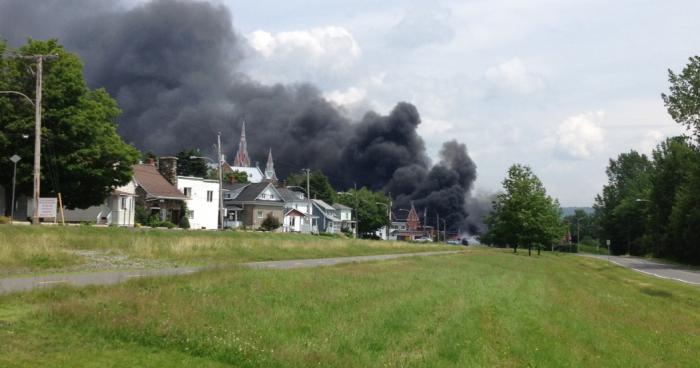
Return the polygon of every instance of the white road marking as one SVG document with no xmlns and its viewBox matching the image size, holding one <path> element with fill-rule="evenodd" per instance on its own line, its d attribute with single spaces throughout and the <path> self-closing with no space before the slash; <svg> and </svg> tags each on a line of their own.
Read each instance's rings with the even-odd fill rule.
<svg viewBox="0 0 700 368">
<path fill-rule="evenodd" d="M 654 276 L 660 278 L 678 281 L 681 282 L 694 285 L 700 285 L 700 283 L 693 282 L 677 278 L 660 275 L 655 273 L 642 270 L 635 268 L 631 266 L 626 266 L 620 263 L 615 261 L 608 258 L 608 261 L 622 267 L 631 269 L 644 274 Z"/>
</svg>

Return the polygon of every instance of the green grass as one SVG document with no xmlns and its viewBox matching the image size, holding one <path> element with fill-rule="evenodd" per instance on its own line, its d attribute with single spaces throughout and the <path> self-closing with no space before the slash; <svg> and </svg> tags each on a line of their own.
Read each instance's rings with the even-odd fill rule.
<svg viewBox="0 0 700 368">
<path fill-rule="evenodd" d="M 350 367 L 515 367 L 530 366 L 651 367 L 696 366 L 700 344 L 700 288 L 650 277 L 599 260 L 566 254 L 546 254 L 530 257 L 501 250 L 477 249 L 459 255 L 424 257 L 314 269 L 209 271 L 186 277 L 135 280 L 119 286 L 79 289 L 62 288 L 0 298 L 0 367 L 59 366 L 71 367 L 122 366 Z"/>
<path fill-rule="evenodd" d="M 581 253 L 599 254 L 603 254 L 607 255 L 609 250 L 605 247 L 598 247 L 594 245 L 579 244 L 578 247 L 578 251 Z"/>
<path fill-rule="evenodd" d="M 39 227 L 0 225 L 0 276 L 22 273 L 69 270 L 81 270 L 82 266 L 95 262 L 94 253 L 98 253 L 99 262 L 90 269 L 111 268 L 115 263 L 128 268 L 139 268 L 145 265 L 154 267 L 178 264 L 228 264 L 249 261 L 329 257 L 388 253 L 411 252 L 451 249 L 445 246 L 399 242 L 371 241 L 284 233 L 189 231 L 92 227 L 85 226 L 73 227 L 44 226 Z M 113 261 L 120 256 L 128 260 Z"/>
</svg>

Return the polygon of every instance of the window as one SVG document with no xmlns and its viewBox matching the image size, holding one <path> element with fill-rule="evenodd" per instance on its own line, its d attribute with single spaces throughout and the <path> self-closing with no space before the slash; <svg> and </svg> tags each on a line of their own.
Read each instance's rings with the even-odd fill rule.
<svg viewBox="0 0 700 368">
<path fill-rule="evenodd" d="M 257 218 L 263 218 L 263 212 L 262 210 L 258 210 L 257 213 Z"/>
<path fill-rule="evenodd" d="M 295 226 L 295 216 L 292 216 L 290 219 L 290 226 L 293 226 L 291 227 Z"/>
<path fill-rule="evenodd" d="M 207 202 L 212 202 L 213 200 L 213 191 L 207 191 Z"/>
<path fill-rule="evenodd" d="M 267 195 L 264 193 L 262 193 L 260 197 L 262 199 L 266 199 Z"/>
<path fill-rule="evenodd" d="M 190 219 L 194 219 L 194 210 L 188 210 L 188 218 Z"/>
<path fill-rule="evenodd" d="M 121 199 L 121 209 L 124 210 L 127 208 L 127 204 L 126 206 L 127 201 L 127 197 L 122 196 L 120 199 Z"/>
<path fill-rule="evenodd" d="M 192 192 L 192 188 L 190 187 L 184 187 L 183 190 L 184 195 L 189 199 L 190 197 L 191 199 Z"/>
</svg>

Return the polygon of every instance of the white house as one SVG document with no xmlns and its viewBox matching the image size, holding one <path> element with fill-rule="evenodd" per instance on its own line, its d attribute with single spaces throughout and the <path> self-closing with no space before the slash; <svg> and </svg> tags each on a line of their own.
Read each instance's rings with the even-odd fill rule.
<svg viewBox="0 0 700 368">
<path fill-rule="evenodd" d="M 276 188 L 284 201 L 284 205 L 285 211 L 283 223 L 283 228 L 285 232 L 291 232 L 314 233 L 318 232 L 315 219 L 312 215 L 313 210 L 311 202 L 305 196 L 303 192 L 294 191 L 287 188 Z"/>
<path fill-rule="evenodd" d="M 125 185 L 114 190 L 102 205 L 82 209 L 64 210 L 65 222 L 92 222 L 97 224 L 101 224 L 130 227 L 134 226 L 135 210 L 135 195 L 136 186 L 133 180 Z M 33 212 L 30 207 L 27 216 L 31 216 Z"/>
<path fill-rule="evenodd" d="M 177 187 L 186 197 L 186 203 L 188 211 L 187 215 L 191 229 L 218 229 L 219 195 L 219 184 L 217 180 L 186 176 L 177 176 Z"/>
</svg>

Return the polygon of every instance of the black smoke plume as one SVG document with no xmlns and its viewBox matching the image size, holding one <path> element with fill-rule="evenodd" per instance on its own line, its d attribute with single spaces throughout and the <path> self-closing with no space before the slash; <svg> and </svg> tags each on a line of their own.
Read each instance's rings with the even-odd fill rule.
<svg viewBox="0 0 700 368">
<path fill-rule="evenodd" d="M 469 227 L 467 198 L 476 177 L 476 166 L 467 153 L 465 145 L 453 141 L 445 143 L 440 153 L 440 161 L 432 167 L 422 139 L 416 132 L 421 119 L 415 106 L 400 102 L 387 117 L 369 111 L 359 122 L 351 121 L 324 98 L 316 87 L 308 84 L 282 85 L 263 85 L 242 74 L 238 68 L 245 55 L 245 42 L 234 31 L 230 13 L 224 6 L 204 2 L 155 0 L 126 10 L 114 1 L 79 0 L 56 0 L 39 2 L 19 0 L 1 0 L 0 5 L 0 35 L 12 46 L 20 46 L 29 36 L 40 39 L 56 38 L 70 50 L 78 53 L 84 61 L 86 78 L 91 87 L 105 87 L 117 100 L 123 112 L 118 122 L 120 135 L 138 148 L 161 154 L 172 154 L 187 148 L 210 149 L 217 132 L 222 132 L 224 150 L 231 158 L 237 146 L 241 123 L 245 120 L 251 158 L 264 161 L 268 148 L 272 148 L 278 173 L 281 177 L 305 167 L 324 170 L 338 190 L 356 185 L 389 192 L 396 198 L 397 207 L 406 208 L 413 202 L 420 212 L 427 206 L 427 223 L 434 225 L 436 212 L 447 221 L 448 228 Z"/>
</svg>

